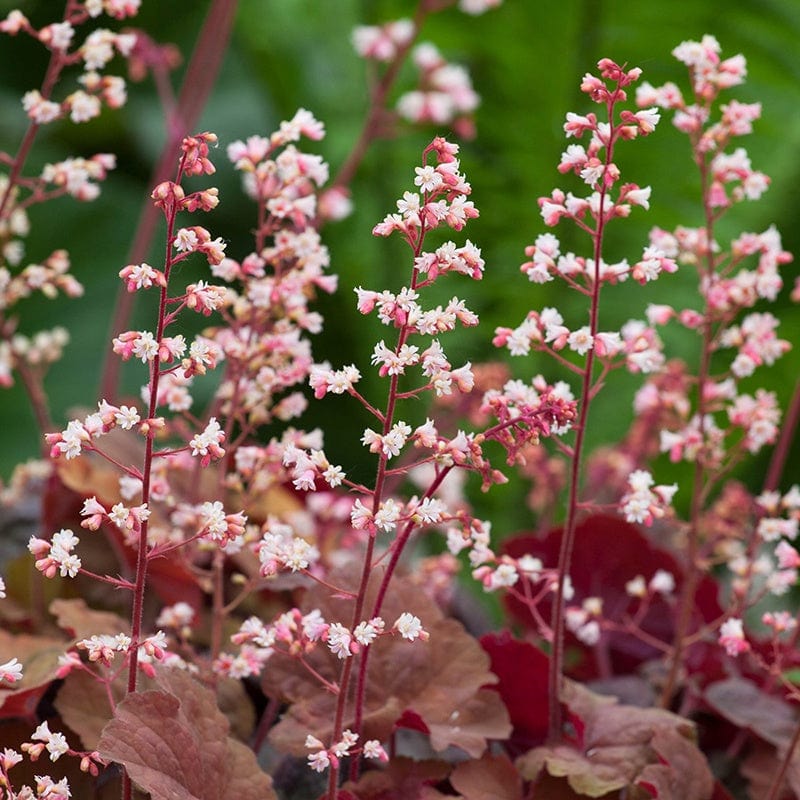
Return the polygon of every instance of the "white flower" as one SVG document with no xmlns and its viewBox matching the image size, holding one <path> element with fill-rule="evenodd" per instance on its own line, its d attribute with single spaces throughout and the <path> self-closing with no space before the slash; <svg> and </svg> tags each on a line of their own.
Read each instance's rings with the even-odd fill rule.
<svg viewBox="0 0 800 800">
<path fill-rule="evenodd" d="M 398 631 L 403 638 L 409 641 L 414 641 L 418 638 L 427 639 L 429 636 L 428 632 L 423 629 L 420 619 L 408 612 L 403 612 L 394 624 L 393 628 Z"/>
<path fill-rule="evenodd" d="M 637 575 L 637 576 L 625 584 L 625 590 L 628 595 L 632 597 L 643 597 L 647 594 L 647 589 L 644 577 L 641 575 Z"/>
<path fill-rule="evenodd" d="M 363 621 L 357 626 L 353 632 L 354 638 L 362 645 L 367 646 L 371 644 L 379 634 L 383 632 L 385 624 L 381 617 L 376 617 L 368 622 Z"/>
<path fill-rule="evenodd" d="M 363 757 L 370 759 L 376 759 L 386 761 L 388 757 L 386 752 L 379 742 L 378 740 L 369 740 L 364 742 L 363 749 Z"/>
<path fill-rule="evenodd" d="M 0 664 L 0 683 L 4 682 L 14 683 L 22 679 L 23 675 L 23 669 L 22 665 L 17 658 L 13 658 L 4 664 Z"/>
<path fill-rule="evenodd" d="M 675 588 L 675 580 L 673 575 L 667 571 L 660 569 L 659 568 L 650 580 L 649 587 L 652 591 L 662 594 L 667 595 L 671 594 Z"/>
<path fill-rule="evenodd" d="M 593 646 L 599 642 L 601 630 L 598 621 L 591 620 L 579 628 L 575 632 L 576 637 L 580 641 L 588 646 Z"/>
<path fill-rule="evenodd" d="M 340 659 L 345 659 L 353 655 L 350 648 L 352 639 L 351 632 L 344 626 L 340 623 L 334 623 L 330 625 L 328 632 L 327 641 L 329 649 Z"/>
<path fill-rule="evenodd" d="M 324 772 L 330 765 L 330 760 L 326 750 L 321 750 L 308 756 L 308 766 L 312 769 L 320 773 Z"/>
</svg>

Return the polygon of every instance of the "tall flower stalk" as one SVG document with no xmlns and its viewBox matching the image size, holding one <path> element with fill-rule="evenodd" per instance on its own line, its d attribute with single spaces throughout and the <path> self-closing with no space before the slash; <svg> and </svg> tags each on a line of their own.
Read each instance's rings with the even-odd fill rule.
<svg viewBox="0 0 800 800">
<path fill-rule="evenodd" d="M 589 301 L 589 324 L 570 331 L 561 315 L 554 307 L 531 313 L 517 329 L 498 328 L 495 344 L 508 347 L 512 355 L 526 355 L 532 348 L 544 351 L 580 379 L 574 444 L 562 447 L 570 461 L 566 513 L 560 548 L 550 630 L 546 632 L 551 644 L 548 686 L 550 699 L 549 740 L 554 743 L 562 737 L 561 697 L 564 669 L 565 605 L 569 589 L 569 574 L 579 514 L 588 506 L 580 502 L 584 449 L 591 402 L 601 388 L 609 371 L 625 363 L 631 371 L 649 372 L 661 367 L 660 343 L 650 327 L 629 322 L 621 332 L 603 332 L 600 328 L 600 294 L 603 283 L 616 283 L 631 277 L 642 284 L 654 279 L 663 271 L 673 272 L 676 264 L 657 248 L 646 248 L 641 260 L 632 266 L 625 260 L 611 264 L 604 259 L 604 241 L 607 224 L 615 218 L 629 216 L 632 206 L 649 207 L 650 188 L 628 183 L 618 186 L 620 171 L 614 160 L 618 142 L 653 132 L 660 115 L 654 107 L 634 113 L 618 107 L 627 100 L 626 88 L 639 79 L 641 69 L 626 70 L 607 58 L 599 61 L 600 78 L 587 74 L 580 88 L 604 109 L 606 121 L 599 121 L 594 112 L 586 116 L 569 113 L 564 128 L 568 138 L 590 135 L 590 146 L 570 145 L 564 153 L 558 171 L 576 173 L 593 191 L 588 198 L 579 198 L 558 189 L 538 201 L 545 224 L 554 227 L 562 218 L 570 220 L 591 238 L 592 252 L 590 259 L 561 254 L 559 241 L 550 234 L 541 236 L 525 251 L 532 259 L 520 268 L 532 282 L 541 284 L 559 277 Z M 644 495 L 643 514 L 628 508 L 625 515 L 643 521 L 668 506 L 672 493 L 664 486 L 651 493 L 649 484 L 642 477 L 632 489 Z M 560 353 L 566 349 L 586 358 L 579 366 Z"/>
<path fill-rule="evenodd" d="M 636 94 L 641 106 L 653 103 L 674 112 L 673 124 L 689 137 L 692 159 L 697 167 L 704 225 L 697 228 L 678 228 L 673 235 L 656 228 L 651 235 L 652 242 L 668 250 L 679 262 L 697 267 L 701 308 L 677 310 L 663 305 L 658 312 L 661 325 L 673 318 L 699 335 L 697 374 L 693 375 L 694 409 L 683 416 L 684 427 L 661 432 L 661 447 L 673 461 L 693 461 L 692 491 L 686 536 L 686 578 L 682 588 L 668 672 L 660 702 L 669 707 L 678 685 L 692 628 L 696 591 L 716 542 L 703 531 L 705 509 L 720 483 L 742 459 L 777 441 L 780 412 L 774 394 L 760 389 L 750 396 L 739 387 L 761 365 L 774 363 L 790 346 L 776 335 L 778 321 L 771 313 L 743 313 L 760 301 L 775 299 L 783 284 L 778 268 L 792 259 L 781 247 L 780 236 L 773 227 L 761 233 L 742 233 L 724 251 L 717 241 L 719 220 L 738 202 L 758 200 L 769 185 L 769 177 L 753 169 L 744 147 L 728 151 L 734 139 L 750 133 L 762 110 L 760 103 L 718 102 L 722 92 L 745 81 L 746 63 L 741 55 L 721 60 L 719 42 L 710 35 L 697 42 L 682 42 L 672 53 L 689 68 L 692 97 L 687 101 L 674 83 L 655 88 L 644 83 Z M 726 349 L 735 349 L 736 356 L 730 361 L 717 354 Z M 759 544 L 757 535 L 748 546 L 754 557 Z M 757 268 L 747 269 L 745 261 L 756 256 Z"/>
<path fill-rule="evenodd" d="M 30 122 L 15 153 L 0 152 L 0 163 L 8 168 L 8 175 L 0 177 L 0 387 L 11 386 L 16 371 L 28 396 L 35 420 L 42 434 L 53 428 L 48 398 L 43 385 L 46 368 L 60 357 L 70 336 L 64 327 L 42 332 L 31 338 L 17 332 L 18 319 L 12 312 L 19 301 L 37 291 L 50 298 L 61 292 L 72 297 L 81 296 L 84 287 L 69 273 L 70 261 L 66 250 L 56 250 L 39 263 L 31 263 L 17 272 L 25 251 L 23 241 L 29 230 L 27 211 L 33 206 L 68 195 L 80 201 L 91 201 L 99 195 L 99 184 L 116 164 L 112 154 L 97 154 L 89 158 L 70 158 L 46 165 L 37 176 L 24 174 L 34 143 L 43 128 L 60 120 L 83 124 L 99 116 L 103 108 L 118 109 L 126 102 L 126 86 L 123 77 L 101 73 L 117 53 L 129 57 L 136 41 L 136 35 L 99 28 L 86 35 L 82 42 L 76 43 L 81 28 L 105 11 L 112 16 L 112 11 L 101 4 L 92 9 L 77 0 L 67 0 L 61 21 L 35 28 L 20 10 L 12 10 L 0 24 L 0 32 L 13 36 L 24 35 L 36 40 L 51 52 L 41 87 L 25 92 L 21 103 Z M 79 64 L 84 70 L 77 80 L 81 87 L 60 99 L 54 98 L 67 70 Z M 139 2 L 131 2 L 113 11 L 113 16 L 119 19 L 135 16 Z"/>
<path fill-rule="evenodd" d="M 121 634 L 112 642 L 96 636 L 79 643 L 89 654 L 90 661 L 100 661 L 109 667 L 117 651 L 123 653 L 127 668 L 126 693 L 136 693 L 140 666 L 151 672 L 149 660 L 163 658 L 167 640 L 162 632 L 145 638 L 143 631 L 143 613 L 149 564 L 174 547 L 159 545 L 150 530 L 157 462 L 170 462 L 191 451 L 205 465 L 225 455 L 220 445 L 224 435 L 214 419 L 186 445 L 156 448 L 156 441 L 165 438 L 168 421 L 158 413 L 164 401 L 163 382 L 178 372 L 193 373 L 210 361 L 206 349 L 194 345 L 188 351 L 183 335 L 169 336 L 166 332 L 185 308 L 208 314 L 221 303 L 220 290 L 199 280 L 177 295 L 170 283 L 174 267 L 193 253 L 202 253 L 211 265 L 222 262 L 225 246 L 200 226 L 176 229 L 180 212 L 211 211 L 219 202 L 216 188 L 186 193 L 181 185 L 186 177 L 213 174 L 215 169 L 208 157 L 209 145 L 217 142 L 214 134 L 206 133 L 184 138 L 175 180 L 161 183 L 154 190 L 151 198 L 166 220 L 164 268 L 159 271 L 146 263 L 126 266 L 119 274 L 131 292 L 158 287 L 158 300 L 154 331 L 125 331 L 113 340 L 113 351 L 124 360 L 135 357 L 147 365 L 149 378 L 145 387 L 146 415 L 142 418 L 135 406 L 114 406 L 103 400 L 98 405 L 98 411 L 81 420 L 72 420 L 64 431 L 46 435 L 52 458 L 70 460 L 92 451 L 120 471 L 120 480 L 134 486 L 130 496 L 139 495 L 140 502 L 130 507 L 121 502 L 108 509 L 95 496 L 84 501 L 82 526 L 93 531 L 108 523 L 124 532 L 126 543 L 136 552 L 133 582 L 97 575 L 84 569 L 75 549 L 79 539 L 69 530 L 62 530 L 49 542 L 32 538 L 29 548 L 37 558 L 36 567 L 50 577 L 59 572 L 64 578 L 83 574 L 133 592 L 129 634 Z M 144 441 L 142 465 L 122 464 L 96 441 L 114 429 L 135 430 Z M 221 533 L 235 535 L 243 520 L 226 519 Z M 133 792 L 128 774 L 123 775 L 123 799 L 128 800 Z M 181 547 L 209 532 L 206 524 Z M 64 674 L 81 662 L 73 659 L 65 663 Z"/>
</svg>

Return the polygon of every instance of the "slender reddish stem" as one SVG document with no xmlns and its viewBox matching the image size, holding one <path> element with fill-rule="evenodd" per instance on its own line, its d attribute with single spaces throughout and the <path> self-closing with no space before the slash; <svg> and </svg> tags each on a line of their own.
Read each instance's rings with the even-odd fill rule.
<svg viewBox="0 0 800 800">
<path fill-rule="evenodd" d="M 798 744 L 800 740 L 800 724 L 795 729 L 794 733 L 781 762 L 780 767 L 774 778 L 767 794 L 764 800 L 779 800 L 784 782 Z"/>
<path fill-rule="evenodd" d="M 661 708 L 669 708 L 679 676 L 694 608 L 696 590 L 701 578 L 701 572 L 697 563 L 700 544 L 699 539 L 699 527 L 705 493 L 706 470 L 702 450 L 694 462 L 693 484 L 686 552 L 686 574 L 680 596 L 669 669 L 660 700 Z M 704 302 L 704 318 L 699 368 L 697 382 L 697 411 L 699 436 L 702 443 L 705 438 L 705 420 L 707 408 L 706 386 L 710 379 L 711 355 L 714 336 L 709 303 L 707 298 Z M 700 170 L 701 186 L 705 216 L 705 228 L 708 250 L 704 271 L 704 282 L 708 281 L 714 273 L 716 265 L 712 247 L 715 219 L 709 201 L 709 180 L 706 156 L 698 152 L 695 158 Z"/>
<path fill-rule="evenodd" d="M 138 650 L 141 636 L 148 561 L 148 520 L 144 519 L 140 525 L 131 621 L 131 638 L 127 693 L 136 692 L 138 674 Z M 157 322 L 156 341 L 160 343 L 163 339 L 167 316 L 169 279 L 173 260 L 173 244 L 177 212 L 176 204 L 170 204 L 166 214 L 167 228 L 164 263 L 165 284 L 160 290 Z M 153 435 L 148 435 L 145 442 L 145 453 L 142 471 L 142 503 L 147 507 L 150 500 L 154 446 Z M 151 360 L 150 369 L 148 419 L 156 418 L 159 384 L 161 372 L 159 360 L 157 356 Z M 126 772 L 123 779 L 123 800 L 131 800 L 132 785 Z M 183 172 L 185 155 L 179 166 L 176 183 L 180 183 Z"/>
<path fill-rule="evenodd" d="M 375 545 L 375 537 L 374 533 L 369 536 L 364 556 L 361 576 L 352 616 L 351 631 L 361 622 L 367 589 L 372 569 Z M 345 709 L 349 698 L 353 658 L 347 658 L 343 664 L 333 730 L 333 743 L 338 742 L 341 738 Z M 393 374 L 390 379 L 390 383 L 385 414 L 383 416 L 382 435 L 386 436 L 392 429 L 399 392 L 399 374 Z M 386 483 L 388 455 L 380 451 L 373 497 L 372 511 L 373 515 L 377 514 L 382 501 Z M 339 775 L 339 765 L 332 764 L 329 773 L 328 800 L 336 800 Z M 423 221 L 416 239 L 409 242 L 415 260 L 421 253 L 426 233 L 426 227 Z M 410 324 L 406 323 L 401 326 L 398 336 L 395 351 L 399 353 L 413 329 Z M 419 270 L 415 265 L 412 270 L 411 288 L 416 290 L 419 280 Z M 365 651 L 361 651 L 360 658 L 365 658 Z"/>
<path fill-rule="evenodd" d="M 229 40 L 238 0 L 213 0 L 189 62 L 177 103 L 167 121 L 167 137 L 158 163 L 152 174 L 149 185 L 154 186 L 169 178 L 174 168 L 176 151 L 180 142 L 195 126 L 213 88 Z M 132 245 L 128 254 L 129 263 L 141 263 L 146 257 L 158 225 L 159 214 L 148 198 L 144 203 Z M 100 396 L 112 403 L 118 392 L 120 369 L 119 360 L 109 353 L 104 362 L 99 391 Z M 128 327 L 134 304 L 135 296 L 123 287 L 119 290 L 112 322 L 112 338 Z"/>
<path fill-rule="evenodd" d="M 418 37 L 423 24 L 430 10 L 427 3 L 423 0 L 418 6 L 413 21 L 413 32 L 406 43 L 398 47 L 396 54 L 371 92 L 369 109 L 359 136 L 332 183 L 332 187 L 346 187 L 351 182 L 371 143 L 380 136 L 382 119 L 386 113 L 386 100 L 395 83 L 408 54 Z"/>
<path fill-rule="evenodd" d="M 392 544 L 390 560 L 383 574 L 369 618 L 373 618 L 380 615 L 389 586 L 403 552 L 416 526 L 413 522 L 409 520 L 398 538 Z M 363 719 L 367 672 L 370 650 L 367 646 L 361 654 L 354 703 L 354 729 L 360 736 Z M 428 488 L 422 499 L 432 497 L 453 467 L 449 467 L 442 470 Z M 357 780 L 359 769 L 359 760 L 355 758 L 351 761 L 350 772 L 351 780 Z"/>
<path fill-rule="evenodd" d="M 595 351 L 592 347 L 587 354 L 583 376 L 575 440 L 572 450 L 572 455 L 566 519 L 559 552 L 557 589 L 552 612 L 551 626 L 553 634 L 548 676 L 548 695 L 550 704 L 548 720 L 548 740 L 552 743 L 559 742 L 562 734 L 562 717 L 561 698 L 564 673 L 565 603 L 565 588 L 570 569 L 579 509 L 578 499 L 583 449 L 592 394 Z M 596 228 L 592 231 L 593 241 L 593 255 L 596 272 L 592 285 L 590 311 L 590 336 L 595 337 L 598 330 L 600 287 L 600 267 L 603 250 L 603 241 L 606 222 L 604 211 L 605 201 L 608 189 L 605 180 L 601 178 L 599 205 Z M 609 125 L 609 140 L 605 153 L 606 170 L 613 162 L 613 156 L 615 133 L 613 125 L 613 109 L 617 94 L 613 94 L 607 102 Z"/>
<path fill-rule="evenodd" d="M 763 491 L 775 491 L 778 487 L 788 459 L 791 446 L 795 436 L 800 418 L 800 379 L 795 386 L 790 405 L 781 426 L 777 444 L 774 449 L 763 487 Z"/>
</svg>

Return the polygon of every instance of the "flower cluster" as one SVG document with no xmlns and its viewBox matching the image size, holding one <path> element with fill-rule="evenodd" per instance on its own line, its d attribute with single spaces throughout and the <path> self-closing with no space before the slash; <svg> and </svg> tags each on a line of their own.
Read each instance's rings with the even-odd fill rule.
<svg viewBox="0 0 800 800">
<path fill-rule="evenodd" d="M 51 541 L 43 540 L 35 537 L 31 537 L 28 544 L 28 549 L 35 558 L 35 567 L 47 577 L 52 578 L 59 574 L 63 577 L 75 577 L 81 569 L 81 559 L 73 552 L 79 540 L 70 529 L 62 529 L 53 535 Z"/>
<path fill-rule="evenodd" d="M 36 788 L 26 785 L 20 786 L 15 792 L 9 773 L 17 765 L 22 762 L 26 755 L 31 763 L 35 762 L 46 752 L 51 762 L 55 762 L 65 755 L 79 759 L 81 771 L 96 777 L 105 763 L 100 757 L 98 751 L 79 751 L 71 749 L 63 733 L 50 730 L 49 723 L 45 721 L 36 727 L 29 739 L 20 745 L 20 752 L 6 746 L 0 755 L 0 781 L 10 798 L 37 798 L 37 800 L 69 800 L 72 796 L 67 777 L 55 781 L 49 776 L 36 776 Z"/>
<path fill-rule="evenodd" d="M 662 518 L 669 509 L 674 495 L 678 489 L 678 484 L 654 486 L 653 476 L 649 472 L 642 470 L 637 470 L 628 477 L 629 492 L 620 499 L 620 509 L 626 520 L 630 522 L 651 525 L 655 519 Z"/>
<path fill-rule="evenodd" d="M 758 367 L 772 364 L 790 348 L 789 342 L 777 336 L 778 319 L 768 312 L 741 313 L 762 301 L 774 301 L 783 284 L 779 269 L 793 258 L 782 248 L 780 235 L 773 226 L 761 233 L 740 233 L 725 251 L 709 234 L 712 229 L 679 227 L 672 233 L 654 227 L 650 242 L 679 263 L 699 270 L 699 289 L 704 308 L 678 310 L 666 305 L 649 308 L 650 321 L 659 326 L 673 319 L 702 337 L 707 354 L 728 349 L 735 352 L 724 371 L 702 374 L 696 410 L 684 407 L 681 422 L 661 432 L 661 448 L 674 460 L 697 460 L 709 469 L 728 469 L 746 453 L 755 454 L 776 439 L 781 416 L 774 394 L 760 389 L 753 395 L 741 391 L 740 382 L 754 374 Z M 722 61 L 718 41 L 707 35 L 700 42 L 684 41 L 672 53 L 689 68 L 694 99 L 688 102 L 673 83 L 657 88 L 644 83 L 636 93 L 639 106 L 654 104 L 673 112 L 673 123 L 689 137 L 697 162 L 709 171 L 704 200 L 710 218 L 715 221 L 738 202 L 758 199 L 770 182 L 764 174 L 752 170 L 744 148 L 726 151 L 733 140 L 751 132 L 753 123 L 760 115 L 760 104 L 743 104 L 734 100 L 720 106 L 719 120 L 712 119 L 720 92 L 743 82 L 747 65 L 741 55 Z M 753 268 L 746 265 L 747 260 L 755 261 Z"/>
<path fill-rule="evenodd" d="M 325 273 L 330 257 L 316 229 L 318 218 L 317 194 L 328 178 L 328 167 L 319 156 L 300 151 L 294 144 L 304 136 L 316 142 L 324 136 L 324 126 L 309 112 L 302 108 L 269 137 L 254 136 L 228 145 L 228 157 L 242 174 L 244 187 L 258 205 L 259 226 L 256 232 L 256 250 L 240 261 L 227 257 L 211 269 L 216 277 L 226 282 L 226 292 L 220 308 L 225 324 L 205 333 L 227 365 L 218 393 L 221 412 L 237 420 L 247 429 L 276 420 L 287 421 L 303 414 L 307 400 L 295 388 L 307 379 L 313 364 L 308 333 L 320 333 L 323 318 L 309 307 L 310 302 L 319 290 L 329 293 L 336 289 L 336 277 Z"/>
<path fill-rule="evenodd" d="M 94 451 L 98 449 L 94 442 L 117 427 L 127 431 L 134 428 L 145 435 L 164 426 L 164 419 L 151 419 L 143 421 L 137 409 L 132 406 L 115 406 L 101 399 L 98 404 L 98 410 L 86 416 L 82 421 L 72 420 L 63 431 L 47 434 L 45 438 L 50 448 L 50 457 L 56 459 L 63 457 L 67 460 L 75 458 L 86 452 Z"/>
<path fill-rule="evenodd" d="M 91 17 L 98 16 L 102 10 L 119 20 L 138 13 L 139 2 L 121 3 L 113 2 L 86 4 L 85 8 L 76 5 L 62 22 L 49 24 L 37 31 L 20 11 L 12 10 L 0 25 L 0 31 L 13 35 L 23 32 L 37 40 L 59 57 L 61 68 L 69 64 L 82 63 L 84 71 L 78 81 L 83 88 L 74 91 L 60 102 L 55 102 L 37 90 L 30 90 L 23 96 L 23 106 L 30 119 L 37 125 L 44 125 L 66 116 L 76 123 L 86 122 L 98 116 L 104 103 L 110 108 L 119 108 L 126 100 L 125 80 L 120 77 L 100 74 L 117 53 L 125 57 L 129 56 L 136 42 L 136 35 L 132 33 L 118 33 L 105 29 L 96 29 L 86 36 L 82 44 L 74 46 L 76 27 Z"/>
<path fill-rule="evenodd" d="M 342 740 L 328 748 L 316 737 L 309 735 L 305 743 L 307 748 L 314 751 L 308 757 L 308 764 L 315 772 L 324 772 L 333 764 L 338 766 L 340 760 L 346 756 L 351 756 L 363 755 L 364 758 L 382 761 L 389 761 L 389 756 L 378 740 L 365 740 L 362 746 L 357 746 L 359 738 L 358 734 L 347 729 L 342 732 Z"/>
<path fill-rule="evenodd" d="M 267 659 L 275 652 L 302 660 L 316 649 L 318 643 L 322 643 L 339 660 L 349 659 L 374 643 L 379 637 L 395 635 L 409 642 L 428 640 L 429 634 L 418 617 L 408 612 L 403 612 L 389 628 L 379 615 L 360 622 L 351 629 L 339 622 L 327 622 L 318 609 L 303 614 L 299 609 L 295 608 L 277 617 L 271 624 L 266 625 L 256 617 L 251 617 L 244 622 L 237 633 L 232 636 L 233 643 L 241 646 L 239 655 L 224 654 L 214 663 L 217 672 L 235 677 L 244 677 L 260 673 Z"/>
<path fill-rule="evenodd" d="M 404 92 L 398 99 L 395 106 L 396 117 L 415 124 L 448 125 L 462 138 L 471 138 L 475 136 L 474 113 L 480 102 L 468 72 L 463 66 L 449 62 L 432 42 L 415 43 L 420 31 L 423 15 L 413 20 L 403 18 L 379 25 L 357 26 L 352 33 L 353 48 L 362 57 L 372 62 L 385 64 L 384 85 L 377 93 L 382 101 L 397 68 L 409 54 L 418 74 L 416 89 Z M 462 0 L 459 5 L 461 10 L 472 15 L 478 15 L 501 4 L 502 0 Z M 444 9 L 447 4 L 431 5 L 423 10 L 425 14 Z"/>
<path fill-rule="evenodd" d="M 25 250 L 23 240 L 29 232 L 28 208 L 67 194 L 81 201 L 94 200 L 100 193 L 99 185 L 116 164 L 114 155 L 102 153 L 89 157 L 74 157 L 46 164 L 36 176 L 25 176 L 22 171 L 29 148 L 39 127 L 65 117 L 78 124 L 98 117 L 104 105 L 112 109 L 119 109 L 126 101 L 125 80 L 118 76 L 100 74 L 116 54 L 128 57 L 136 42 L 136 33 L 116 33 L 101 27 L 90 32 L 80 45 L 74 42 L 81 25 L 104 12 L 119 20 L 134 16 L 138 12 L 139 0 L 91 0 L 86 3 L 67 4 L 64 20 L 36 29 L 20 9 L 11 10 L 0 24 L 0 32 L 13 36 L 27 34 L 51 51 L 51 64 L 41 89 L 32 89 L 23 95 L 22 106 L 30 121 L 29 138 L 15 157 L 3 152 L 0 160 L 10 168 L 8 177 L 0 176 L 0 329 L 0 386 L 12 386 L 14 370 L 24 372 L 24 384 L 29 387 L 41 386 L 48 365 L 60 358 L 66 339 L 63 334 L 44 331 L 29 338 L 16 333 L 11 311 L 18 301 L 37 291 L 51 298 L 61 291 L 72 298 L 80 296 L 84 289 L 69 272 L 69 258 L 64 250 L 56 250 L 43 261 L 30 263 L 16 274 L 11 271 L 23 262 Z M 78 81 L 80 87 L 59 101 L 52 100 L 52 89 L 65 69 L 74 64 L 82 64 L 83 72 Z M 41 400 L 33 399 L 40 418 L 47 419 Z"/>
<path fill-rule="evenodd" d="M 411 122 L 452 126 L 461 136 L 469 136 L 473 131 L 472 115 L 478 106 L 479 99 L 473 88 L 469 75 L 464 67 L 447 62 L 432 43 L 423 43 L 416 46 L 412 53 L 412 59 L 419 72 L 419 88 L 404 94 L 397 101 L 397 111 L 401 117 Z"/>
</svg>

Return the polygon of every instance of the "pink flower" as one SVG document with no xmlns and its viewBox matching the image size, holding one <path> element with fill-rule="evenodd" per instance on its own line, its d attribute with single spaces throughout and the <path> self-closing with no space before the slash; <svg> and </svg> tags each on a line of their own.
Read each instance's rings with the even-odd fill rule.
<svg viewBox="0 0 800 800">
<path fill-rule="evenodd" d="M 800 553 L 786 541 L 782 541 L 777 545 L 775 552 L 778 562 L 779 569 L 795 569 L 800 567 Z"/>
<path fill-rule="evenodd" d="M 13 658 L 4 664 L 0 664 L 0 682 L 16 683 L 22 679 L 23 675 L 23 669 L 22 665 L 17 658 Z"/>
<path fill-rule="evenodd" d="M 719 644 L 723 646 L 729 656 L 734 657 L 749 650 L 750 646 L 746 640 L 744 635 L 742 619 L 731 617 L 720 626 L 719 637 Z"/>
</svg>

